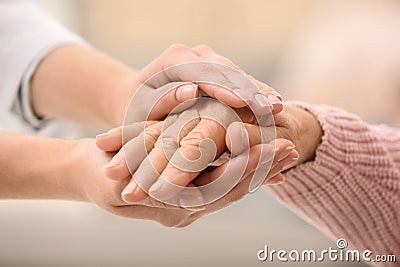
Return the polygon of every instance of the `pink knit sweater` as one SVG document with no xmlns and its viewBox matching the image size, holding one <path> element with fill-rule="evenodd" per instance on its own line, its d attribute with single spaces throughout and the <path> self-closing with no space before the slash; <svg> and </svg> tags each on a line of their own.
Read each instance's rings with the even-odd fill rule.
<svg viewBox="0 0 400 267">
<path fill-rule="evenodd" d="M 266 186 L 267 190 L 296 213 L 335 240 L 342 238 L 348 240 L 348 249 L 356 249 L 361 252 L 367 249 L 372 251 L 371 260 L 378 254 L 396 254 L 396 263 L 383 263 L 371 262 L 370 264 L 378 266 L 400 266 L 400 232 L 399 228 L 400 216 L 400 129 L 393 129 L 383 125 L 373 126 L 367 124 L 354 115 L 333 107 L 323 106 L 313 106 L 301 103 L 296 103 L 300 106 L 313 113 L 319 121 L 324 133 L 321 143 L 317 149 L 315 159 L 290 170 L 285 175 L 286 181 L 280 186 Z"/>
</svg>

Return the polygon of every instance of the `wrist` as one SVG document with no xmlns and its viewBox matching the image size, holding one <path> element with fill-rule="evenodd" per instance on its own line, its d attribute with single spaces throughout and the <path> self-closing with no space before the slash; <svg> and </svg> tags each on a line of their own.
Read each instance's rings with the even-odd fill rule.
<svg viewBox="0 0 400 267">
<path fill-rule="evenodd" d="M 0 198 L 11 199 L 57 199 L 82 200 L 74 189 L 74 185 L 69 179 L 68 173 L 71 166 L 71 159 L 70 154 L 73 141 L 58 139 L 28 136 L 11 133 L 0 133 L 1 146 L 3 150 L 0 156 Z"/>
<path fill-rule="evenodd" d="M 89 195 L 87 191 L 89 184 L 90 175 L 95 175 L 95 173 L 91 173 L 87 171 L 88 165 L 91 166 L 90 162 L 89 162 L 92 157 L 96 157 L 92 153 L 94 154 L 93 147 L 95 147 L 95 143 L 93 139 L 86 138 L 84 139 L 72 140 L 68 141 L 69 154 L 64 162 L 62 167 L 65 171 L 63 173 L 63 178 L 62 178 L 64 186 L 67 188 L 72 200 L 82 201 L 87 202 L 92 202 Z"/>
<path fill-rule="evenodd" d="M 56 48 L 48 53 L 38 66 L 33 74 L 30 84 L 31 94 L 31 102 L 33 110 L 36 114 L 43 117 L 64 119 L 84 124 L 103 127 L 110 127 L 119 126 L 122 121 L 123 115 L 127 104 L 133 92 L 131 88 L 134 80 L 135 71 L 111 58 L 93 49 L 76 45 L 65 45 Z"/>
<path fill-rule="evenodd" d="M 110 104 L 112 108 L 110 110 L 110 106 L 106 107 L 110 112 L 109 119 L 107 123 L 110 127 L 117 127 L 123 125 L 124 117 L 125 117 L 125 113 L 130 102 L 132 97 L 141 85 L 141 83 L 136 79 L 137 75 L 132 69 L 124 74 L 123 73 L 122 77 L 117 78 L 113 85 L 112 90 L 113 94 L 111 95 Z"/>
<path fill-rule="evenodd" d="M 44 158 L 38 158 L 38 162 L 37 165 L 40 166 L 40 173 L 43 173 L 44 180 L 44 187 L 48 187 L 47 194 L 43 198 L 70 200 L 85 201 L 85 197 L 82 193 L 79 184 L 79 177 L 74 172 L 76 167 L 77 157 L 74 152 L 80 140 L 49 139 L 48 138 L 46 146 L 50 149 L 44 151 Z"/>
<path fill-rule="evenodd" d="M 296 149 L 299 153 L 299 160 L 295 163 L 298 165 L 307 161 L 310 161 L 314 159 L 316 150 L 321 141 L 322 136 L 323 132 L 318 120 L 312 113 L 304 109 L 293 104 L 286 104 L 285 108 L 287 124 L 285 131 L 289 131 L 285 135 L 287 139 L 291 140 L 295 145 Z"/>
</svg>

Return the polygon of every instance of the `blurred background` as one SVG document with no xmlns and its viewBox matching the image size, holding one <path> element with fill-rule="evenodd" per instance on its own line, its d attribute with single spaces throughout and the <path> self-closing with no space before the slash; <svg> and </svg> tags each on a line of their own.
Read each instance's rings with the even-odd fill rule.
<svg viewBox="0 0 400 267">
<path fill-rule="evenodd" d="M 218 0 L 189 1 L 181 0 L 160 1 L 60 0 L 42 0 L 37 2 L 55 18 L 82 36 L 93 46 L 137 69 L 142 68 L 173 43 L 182 43 L 188 45 L 207 44 L 249 73 L 277 89 L 287 99 L 306 101 L 315 104 L 328 104 L 344 108 L 359 115 L 368 122 L 400 126 L 400 2 L 380 0 L 372 1 L 335 1 L 301 0 L 293 1 L 251 0 L 241 1 Z M 109 215 L 93 205 L 59 201 L 0 201 L 0 266 L 189 266 L 284 266 L 289 264 L 312 266 L 366 266 L 361 263 L 271 263 L 258 261 L 255 253 L 266 245 L 273 249 L 311 249 L 320 250 L 337 245 L 266 194 L 263 189 L 222 211 L 202 219 L 185 229 L 169 229 L 152 222 L 130 220 Z"/>
</svg>

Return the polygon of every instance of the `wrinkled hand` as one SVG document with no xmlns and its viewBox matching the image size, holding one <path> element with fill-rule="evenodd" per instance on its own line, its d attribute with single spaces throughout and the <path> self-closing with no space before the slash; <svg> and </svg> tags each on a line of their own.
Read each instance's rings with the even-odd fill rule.
<svg viewBox="0 0 400 267">
<path fill-rule="evenodd" d="M 126 179 L 132 172 L 134 177 L 123 191 L 122 198 L 128 203 L 134 203 L 148 198 L 148 193 L 158 199 L 176 205 L 186 207 L 197 206 L 213 201 L 204 201 L 204 192 L 191 191 L 190 196 L 183 197 L 178 195 L 183 187 L 203 186 L 219 179 L 231 180 L 236 173 L 229 174 L 228 167 L 232 163 L 230 170 L 240 170 L 241 166 L 245 172 L 239 178 L 247 177 L 251 180 L 260 160 L 267 168 L 257 176 L 262 176 L 261 182 L 268 175 L 267 181 L 271 184 L 280 182 L 284 179 L 280 172 L 288 163 L 297 159 L 298 155 L 291 142 L 281 139 L 275 141 L 274 129 L 270 127 L 261 127 L 266 139 L 262 140 L 260 127 L 251 124 L 257 124 L 255 118 L 248 109 L 236 109 L 235 114 L 229 113 L 228 108 L 217 101 L 197 102 L 192 108 L 179 114 L 174 114 L 167 119 L 167 126 L 162 122 L 150 122 L 144 132 L 138 125 L 126 126 L 124 134 L 130 135 L 122 150 L 122 127 L 115 129 L 97 139 L 97 146 L 106 151 L 117 151 L 121 149 L 106 168 L 105 172 L 108 177 L 115 180 Z M 228 148 L 233 153 L 238 156 L 224 163 L 219 167 L 210 172 L 200 173 L 209 163 L 220 156 Z M 196 164 L 179 164 L 170 160 L 182 159 L 182 155 L 187 159 L 196 161 Z M 230 187 L 223 188 L 224 192 L 218 195 L 219 197 L 233 189 L 236 183 L 232 183 Z M 216 145 L 214 150 L 203 142 L 208 139 Z M 238 118 L 245 122 L 246 128 L 237 124 Z M 179 138 L 173 142 L 163 142 L 163 139 L 171 140 L 174 136 Z M 139 145 L 143 145 L 143 137 L 145 137 L 145 148 L 141 150 Z M 268 144 L 271 140 L 276 143 L 274 145 Z M 236 145 L 230 141 L 237 139 Z M 170 157 L 165 156 L 165 152 L 170 153 Z M 243 141 L 243 136 L 248 137 Z M 178 164 L 181 168 L 176 168 Z M 276 149 L 274 157 L 275 145 Z"/>
<path fill-rule="evenodd" d="M 321 142 L 323 132 L 318 120 L 313 114 L 304 109 L 293 104 L 285 104 L 282 112 L 274 116 L 278 138 L 284 138 L 290 140 L 294 143 L 299 154 L 299 159 L 288 167 L 293 167 L 303 163 L 314 159 L 315 155 L 315 151 Z"/>
<path fill-rule="evenodd" d="M 280 138 L 290 140 L 294 145 L 298 153 L 298 158 L 284 167 L 283 171 L 313 159 L 315 155 L 315 151 L 320 143 L 323 133 L 322 129 L 316 117 L 305 109 L 298 106 L 292 103 L 284 103 L 284 109 L 278 114 L 274 114 L 274 121 L 276 129 L 276 138 Z M 251 135 L 250 140 L 255 143 L 261 143 L 261 137 L 258 130 L 258 126 L 253 124 L 245 124 L 246 131 Z"/>
</svg>

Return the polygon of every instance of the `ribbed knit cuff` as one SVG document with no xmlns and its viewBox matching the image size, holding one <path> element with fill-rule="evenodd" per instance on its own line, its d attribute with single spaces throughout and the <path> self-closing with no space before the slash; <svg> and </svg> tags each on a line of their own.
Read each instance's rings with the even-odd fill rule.
<svg viewBox="0 0 400 267">
<path fill-rule="evenodd" d="M 290 170 L 285 175 L 286 181 L 278 186 L 266 186 L 267 190 L 299 215 L 334 239 L 343 238 L 347 239 L 350 248 L 362 250 L 369 249 L 375 254 L 395 254 L 400 252 L 398 221 L 399 217 L 400 177 L 399 170 L 388 152 L 387 143 L 381 141 L 378 135 L 386 135 L 383 130 L 377 132 L 374 128 L 363 122 L 356 116 L 336 108 L 325 106 L 314 106 L 303 103 L 292 102 L 296 105 L 309 111 L 318 119 L 323 131 L 322 141 L 316 151 L 315 159 Z M 400 147 L 400 142 L 390 145 Z M 388 264 L 381 266 L 392 266 Z"/>
</svg>

